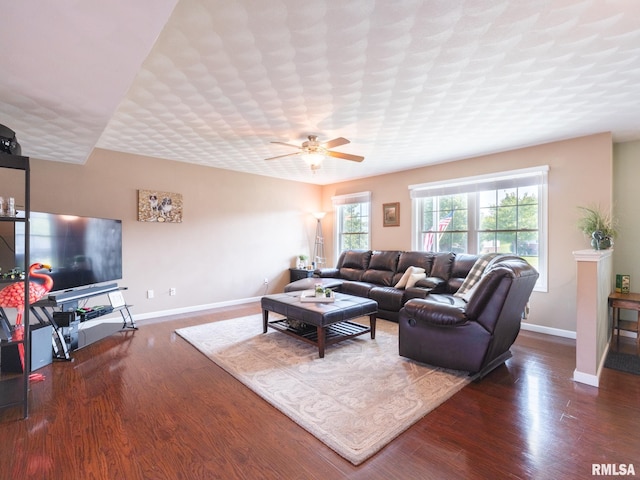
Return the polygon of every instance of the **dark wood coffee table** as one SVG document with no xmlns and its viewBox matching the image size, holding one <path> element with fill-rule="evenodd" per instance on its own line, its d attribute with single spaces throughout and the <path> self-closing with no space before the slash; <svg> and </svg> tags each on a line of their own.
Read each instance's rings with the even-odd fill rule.
<svg viewBox="0 0 640 480">
<path fill-rule="evenodd" d="M 324 358 L 325 347 L 332 344 L 370 332 L 371 338 L 375 340 L 375 330 L 378 305 L 374 300 L 339 293 L 335 293 L 335 302 L 329 303 L 301 302 L 300 297 L 304 292 L 297 291 L 279 294 L 269 295 L 262 297 L 261 304 L 263 311 L 263 333 L 267 332 L 268 327 L 297 338 L 318 347 L 320 358 Z M 350 321 L 361 316 L 369 316 L 369 327 Z M 270 311 L 287 317 L 271 321 L 267 320 Z M 307 328 L 294 328 L 290 325 L 289 320 L 305 324 Z"/>
</svg>

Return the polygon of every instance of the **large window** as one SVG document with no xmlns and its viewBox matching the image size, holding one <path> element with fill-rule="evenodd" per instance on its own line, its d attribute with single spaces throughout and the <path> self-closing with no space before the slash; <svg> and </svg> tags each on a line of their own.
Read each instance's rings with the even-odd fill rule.
<svg viewBox="0 0 640 480">
<path fill-rule="evenodd" d="M 337 236 L 336 240 L 335 261 L 343 250 L 354 249 L 370 249 L 370 208 L 371 196 L 370 192 L 355 193 L 357 194 L 344 195 L 332 197 L 332 201 L 335 209 L 336 232 Z"/>
<path fill-rule="evenodd" d="M 464 252 L 478 254 L 494 252 L 515 254 L 523 257 L 541 273 L 536 289 L 546 291 L 546 261 L 547 178 L 548 166 L 482 176 L 410 186 L 413 211 L 412 246 L 415 250 Z"/>
</svg>

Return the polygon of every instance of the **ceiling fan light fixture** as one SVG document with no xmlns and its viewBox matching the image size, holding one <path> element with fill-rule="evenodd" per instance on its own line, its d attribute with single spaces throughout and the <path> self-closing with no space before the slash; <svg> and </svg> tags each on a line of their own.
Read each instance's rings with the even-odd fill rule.
<svg viewBox="0 0 640 480">
<path fill-rule="evenodd" d="M 270 142 L 273 143 L 295 148 L 299 150 L 297 153 L 292 153 L 268 158 L 265 160 L 271 160 L 294 156 L 300 156 L 311 169 L 314 172 L 321 168 L 324 157 L 330 157 L 357 162 L 362 162 L 365 158 L 361 156 L 329 150 L 332 148 L 350 143 L 346 138 L 339 137 L 324 143 L 319 143 L 317 135 L 308 135 L 308 141 L 303 142 L 301 146 L 296 145 L 284 142 L 276 141 Z"/>
<path fill-rule="evenodd" d="M 325 157 L 323 153 L 319 152 L 305 152 L 301 154 L 301 155 L 305 162 L 310 166 L 313 171 L 319 169 Z"/>
</svg>

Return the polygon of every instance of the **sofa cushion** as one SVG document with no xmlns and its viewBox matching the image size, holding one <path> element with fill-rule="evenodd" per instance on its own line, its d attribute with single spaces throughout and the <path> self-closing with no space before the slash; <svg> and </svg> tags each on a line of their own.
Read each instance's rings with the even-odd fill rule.
<svg viewBox="0 0 640 480">
<path fill-rule="evenodd" d="M 400 255 L 400 251 L 377 251 L 372 253 L 368 269 L 362 274 L 361 281 L 375 284 L 383 286 L 391 286 L 397 267 L 398 259 Z"/>
<path fill-rule="evenodd" d="M 438 285 L 433 289 L 438 291 L 436 293 L 446 293 L 446 282 L 450 277 L 452 268 L 455 258 L 455 254 L 451 252 L 444 252 L 435 254 L 432 268 L 430 274 L 427 275 L 427 278 L 432 277 L 436 278 L 431 282 Z M 437 280 L 444 280 L 444 283 Z"/>
<path fill-rule="evenodd" d="M 371 289 L 376 287 L 377 285 L 369 283 L 356 281 L 344 281 L 341 287 L 341 292 L 347 294 L 367 298 L 369 297 L 369 293 Z"/>
<path fill-rule="evenodd" d="M 408 268 L 412 266 L 424 269 L 425 273 L 429 275 L 433 264 L 434 256 L 433 252 L 415 251 L 408 252 L 401 252 L 398 262 L 396 273 L 392 282 L 394 285 L 398 283 Z"/>
<path fill-rule="evenodd" d="M 328 288 L 339 291 L 343 281 L 342 279 L 330 278 L 323 278 L 309 277 L 311 278 L 306 278 L 295 281 L 286 285 L 284 289 L 285 292 L 301 291 L 306 290 L 311 290 L 315 289 L 316 285 L 319 284 L 324 288 Z"/>
<path fill-rule="evenodd" d="M 344 252 L 341 256 L 339 266 L 340 278 L 348 280 L 357 281 L 361 279 L 364 272 L 368 267 L 372 252 L 367 250 L 350 250 Z"/>
<path fill-rule="evenodd" d="M 359 281 L 362 277 L 364 271 L 360 269 L 346 268 L 340 268 L 340 278 L 351 281 Z"/>
<path fill-rule="evenodd" d="M 399 257 L 401 252 L 397 251 L 376 251 L 372 253 L 369 264 L 368 269 L 382 270 L 386 270 L 395 272 L 397 268 L 398 262 Z"/>
<path fill-rule="evenodd" d="M 368 269 L 362 274 L 361 281 L 378 285 L 385 286 L 392 286 L 391 282 L 392 282 L 394 272 L 390 271 L 380 270 L 376 270 Z"/>
<path fill-rule="evenodd" d="M 369 298 L 376 301 L 380 310 L 392 311 L 396 312 L 400 310 L 404 304 L 403 291 L 393 287 L 374 287 L 369 292 Z"/>
<path fill-rule="evenodd" d="M 447 293 L 453 293 L 457 291 L 463 283 L 465 279 L 477 260 L 479 256 L 470 254 L 456 254 L 447 283 Z"/>
<path fill-rule="evenodd" d="M 338 268 L 347 268 L 364 270 L 368 267 L 372 252 L 367 250 L 350 250 L 343 253 L 342 262 L 340 263 Z"/>
</svg>

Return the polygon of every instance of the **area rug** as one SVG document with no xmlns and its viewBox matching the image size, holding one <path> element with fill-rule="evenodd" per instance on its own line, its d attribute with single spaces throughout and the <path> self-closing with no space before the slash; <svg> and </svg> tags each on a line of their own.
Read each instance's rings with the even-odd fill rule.
<svg viewBox="0 0 640 480">
<path fill-rule="evenodd" d="M 610 350 L 607 355 L 604 367 L 638 375 L 640 375 L 640 356 L 617 352 Z"/>
<path fill-rule="evenodd" d="M 375 340 L 367 334 L 326 347 L 325 358 L 319 358 L 316 347 L 271 329 L 266 334 L 262 333 L 262 315 L 257 315 L 210 323 L 176 330 L 178 334 L 237 379 L 353 464 L 358 465 L 377 452 L 397 436 L 460 390 L 472 380 L 467 373 L 431 367 L 405 359 L 398 354 L 398 324 L 378 319 Z M 366 325 L 369 319 L 363 317 L 362 321 Z"/>
</svg>

